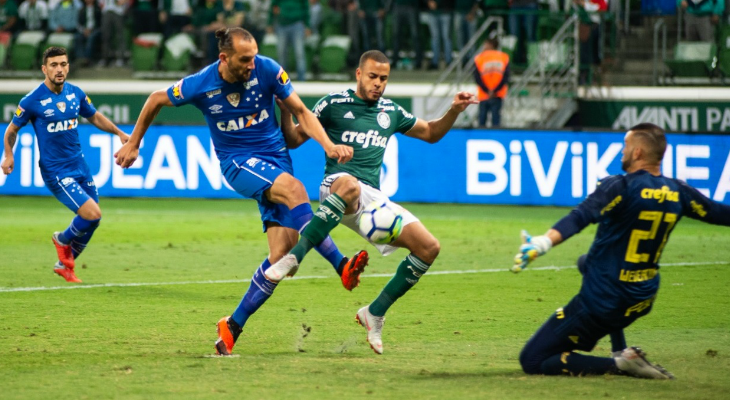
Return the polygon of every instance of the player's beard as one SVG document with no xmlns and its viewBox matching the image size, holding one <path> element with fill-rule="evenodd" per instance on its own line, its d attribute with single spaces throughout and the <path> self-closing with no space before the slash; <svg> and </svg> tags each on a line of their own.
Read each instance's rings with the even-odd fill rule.
<svg viewBox="0 0 730 400">
<path fill-rule="evenodd" d="M 628 159 L 622 159 L 621 162 L 621 167 L 623 171 L 628 172 L 630 168 L 633 163 L 633 160 L 630 158 L 626 158 Z"/>
<path fill-rule="evenodd" d="M 361 98 L 366 101 L 369 102 L 377 102 L 382 95 L 382 92 L 381 94 L 377 96 L 373 96 L 373 94 L 368 90 L 364 84 L 359 84 L 358 87 L 358 94 L 359 92 Z"/>
<path fill-rule="evenodd" d="M 230 74 L 239 82 L 245 82 L 249 80 L 251 76 L 251 70 L 247 70 L 245 67 L 237 68 L 234 71 L 229 65 L 228 69 Z"/>
<path fill-rule="evenodd" d="M 53 85 L 57 87 L 62 86 L 65 82 L 66 78 L 66 74 L 59 77 L 55 75 L 51 76 L 49 76 L 51 75 L 47 76 L 49 80 Z"/>
</svg>

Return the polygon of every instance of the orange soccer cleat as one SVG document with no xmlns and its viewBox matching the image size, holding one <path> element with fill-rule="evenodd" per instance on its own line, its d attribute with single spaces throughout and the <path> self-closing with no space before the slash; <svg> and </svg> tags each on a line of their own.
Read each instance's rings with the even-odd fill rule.
<svg viewBox="0 0 730 400">
<path fill-rule="evenodd" d="M 73 271 L 75 264 L 73 255 L 72 250 L 70 245 L 63 245 L 59 242 L 58 237 L 60 234 L 60 232 L 53 232 L 52 240 L 57 252 L 59 261 L 67 268 L 69 268 Z"/>
<path fill-rule="evenodd" d="M 64 278 L 67 282 L 76 283 L 82 283 L 82 281 L 78 278 L 76 276 L 73 268 L 68 268 L 63 266 L 59 260 L 54 267 L 54 273 L 55 273 Z"/>
<path fill-rule="evenodd" d="M 220 319 L 217 324 L 217 329 L 218 339 L 215 343 L 216 353 L 220 355 L 231 355 L 234 345 L 242 330 L 230 316 L 228 316 Z"/>
<path fill-rule="evenodd" d="M 368 264 L 369 258 L 367 251 L 363 250 L 354 255 L 352 259 L 348 260 L 342 268 L 341 279 L 343 286 L 350 291 L 359 285 L 360 281 L 360 275 Z"/>
</svg>

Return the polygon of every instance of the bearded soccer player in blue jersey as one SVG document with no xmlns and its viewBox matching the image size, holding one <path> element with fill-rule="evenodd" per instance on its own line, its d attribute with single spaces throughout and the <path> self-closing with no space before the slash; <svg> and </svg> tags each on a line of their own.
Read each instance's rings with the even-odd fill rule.
<svg viewBox="0 0 730 400">
<path fill-rule="evenodd" d="M 617 344 L 624 344 L 623 329 L 650 312 L 659 288 L 659 260 L 672 230 L 683 216 L 718 225 L 730 226 L 730 207 L 709 199 L 684 182 L 661 175 L 661 164 L 666 148 L 665 132 L 656 125 L 645 123 L 633 127 L 626 133 L 621 166 L 627 174 L 605 177 L 594 192 L 543 236 L 531 237 L 523 231 L 523 243 L 511 271 L 520 272 L 531 261 L 580 231 L 591 223 L 599 223 L 594 241 L 587 255 L 578 261 L 584 279 L 579 293 L 564 307 L 551 316 L 526 344 L 520 355 L 521 366 L 527 374 L 563 375 L 581 375 L 622 374 L 651 379 L 674 379 L 672 374 L 646 360 L 644 352 L 636 346 L 617 351 Z M 598 357 L 579 354 L 574 350 L 591 351 L 597 342 L 606 335 L 611 335 L 614 357 Z"/>
<path fill-rule="evenodd" d="M 129 137 L 107 118 L 96 110 L 90 100 L 80 88 L 65 81 L 70 69 L 66 49 L 59 47 L 50 47 L 44 51 L 42 70 L 46 78 L 38 87 L 22 98 L 11 122 L 6 129 L 4 139 L 4 150 L 5 158 L 1 166 L 6 176 L 14 170 L 13 149 L 19 130 L 29 122 L 33 125 L 40 153 L 39 166 L 44 182 L 56 198 L 77 214 L 67 229 L 53 234 L 52 239 L 57 251 L 59 260 L 54 267 L 54 272 L 69 282 L 82 282 L 74 275 L 75 259 L 83 252 L 102 219 L 97 190 L 88 166 L 83 157 L 77 129 L 80 115 L 85 118 L 99 129 L 117 135 L 123 144 Z"/>
<path fill-rule="evenodd" d="M 268 241 L 270 253 L 253 275 L 250 287 L 232 316 L 222 318 L 218 323 L 218 339 L 215 347 L 218 354 L 229 355 L 248 318 L 271 296 L 279 281 L 266 279 L 264 272 L 290 250 L 298 241 L 298 233 L 311 219 L 313 214 L 306 191 L 301 182 L 292 176 L 293 168 L 284 137 L 275 118 L 275 95 L 297 117 L 307 133 L 323 147 L 327 156 L 340 163 L 348 162 L 354 153 L 350 146 L 333 144 L 314 115 L 306 107 L 294 91 L 286 72 L 274 60 L 258 55 L 257 43 L 249 32 L 241 28 L 219 29 L 215 34 L 219 41 L 219 60 L 193 75 L 184 78 L 168 89 L 156 91 L 150 95 L 141 112 L 129 141 L 115 155 L 120 166 L 127 168 L 137 159 L 142 138 L 162 106 L 179 106 L 190 103 L 203 112 L 209 127 L 214 147 L 226 180 L 239 194 L 257 200 Z M 340 275 L 345 289 L 352 290 L 359 282 L 359 276 L 368 261 L 368 254 L 362 250 L 349 260 L 339 252 L 329 236 L 317 249 L 333 266 Z"/>
</svg>

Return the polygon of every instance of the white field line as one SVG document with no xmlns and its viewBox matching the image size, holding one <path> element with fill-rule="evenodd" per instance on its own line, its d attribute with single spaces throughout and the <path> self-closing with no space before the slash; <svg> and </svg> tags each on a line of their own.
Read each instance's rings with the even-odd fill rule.
<svg viewBox="0 0 730 400">
<path fill-rule="evenodd" d="M 133 287 L 156 286 L 185 285 L 218 284 L 241 283 L 248 283 L 251 279 L 241 279 L 237 280 L 211 280 L 168 282 L 113 283 L 64 286 L 40 287 L 0 287 L 0 293 L 63 290 L 90 289 L 116 287 Z M 508 268 L 497 268 L 493 269 L 465 270 L 435 271 L 427 272 L 430 275 L 470 274 L 508 272 Z M 664 263 L 661 267 L 682 266 L 702 266 L 725 265 L 729 264 L 730 262 L 688 262 L 684 263 Z M 577 266 L 545 266 L 541 267 L 529 268 L 528 271 L 541 271 L 550 270 L 557 271 L 567 269 L 575 269 Z M 335 277 L 331 275 L 326 276 L 297 276 L 286 279 L 297 280 L 330 279 Z M 392 277 L 391 273 L 385 274 L 366 274 L 362 277 Z"/>
</svg>

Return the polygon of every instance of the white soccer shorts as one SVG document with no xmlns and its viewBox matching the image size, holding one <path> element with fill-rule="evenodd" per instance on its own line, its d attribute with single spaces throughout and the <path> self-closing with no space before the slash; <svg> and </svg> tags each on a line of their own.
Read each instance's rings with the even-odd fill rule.
<svg viewBox="0 0 730 400">
<path fill-rule="evenodd" d="M 397 247 L 391 245 L 374 243 L 367 238 L 358 228 L 358 221 L 365 207 L 372 202 L 377 200 L 382 201 L 389 200 L 388 197 L 379 190 L 361 182 L 358 180 L 360 187 L 359 207 L 356 213 L 348 215 L 344 215 L 341 223 L 351 229 L 373 245 L 382 255 L 386 256 L 396 251 Z M 320 186 L 319 197 L 321 202 L 331 194 L 330 190 L 332 185 L 335 180 L 342 176 L 349 175 L 348 173 L 343 172 L 327 176 L 322 182 Z M 401 209 L 403 221 L 403 227 L 411 223 L 420 221 L 411 212 L 396 203 L 390 202 Z"/>
</svg>

